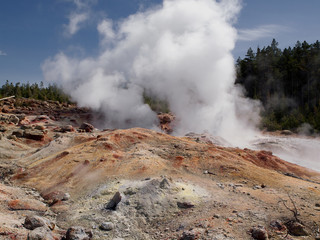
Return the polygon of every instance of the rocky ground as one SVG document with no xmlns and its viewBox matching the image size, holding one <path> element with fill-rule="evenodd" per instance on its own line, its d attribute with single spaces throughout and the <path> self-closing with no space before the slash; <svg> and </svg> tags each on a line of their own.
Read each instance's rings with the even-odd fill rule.
<svg viewBox="0 0 320 240">
<path fill-rule="evenodd" d="M 11 99 L 0 102 L 0 180 L 0 239 L 205 239 L 225 240 L 238 239 L 320 239 L 319 231 L 320 219 L 320 173 L 281 160 L 270 152 L 226 147 L 221 146 L 222 142 L 209 136 L 191 133 L 184 137 L 174 137 L 167 134 L 139 128 L 125 130 L 113 129 L 98 130 L 86 122 L 91 122 L 93 118 L 89 110 L 55 102 L 43 102 L 32 100 L 18 100 Z M 164 114 L 159 116 L 162 129 L 169 132 L 173 116 Z"/>
</svg>

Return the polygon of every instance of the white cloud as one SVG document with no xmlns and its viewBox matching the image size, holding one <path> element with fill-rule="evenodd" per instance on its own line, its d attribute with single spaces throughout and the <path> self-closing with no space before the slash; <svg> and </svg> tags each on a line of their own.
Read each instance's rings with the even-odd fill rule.
<svg viewBox="0 0 320 240">
<path fill-rule="evenodd" d="M 104 45 L 108 44 L 109 42 L 113 41 L 116 36 L 116 34 L 113 29 L 113 22 L 111 20 L 107 19 L 105 19 L 99 24 L 97 28 L 99 33 L 102 37 L 101 44 Z"/>
<path fill-rule="evenodd" d="M 247 41 L 252 41 L 267 37 L 274 36 L 278 33 L 284 31 L 289 31 L 289 28 L 286 27 L 281 25 L 262 25 L 252 29 L 239 29 L 238 32 L 238 40 Z"/>
<path fill-rule="evenodd" d="M 86 21 L 89 20 L 91 13 L 91 5 L 96 3 L 96 0 L 73 0 L 73 2 L 76 8 L 73 12 L 70 13 L 68 17 L 69 21 L 69 23 L 64 25 L 65 31 L 65 35 L 69 37 L 75 34 L 84 26 Z"/>
<path fill-rule="evenodd" d="M 4 52 L 0 50 L 0 56 L 7 56 L 7 53 Z"/>
<path fill-rule="evenodd" d="M 89 18 L 89 14 L 87 13 L 71 13 L 69 17 L 69 24 L 65 26 L 66 35 L 72 36 L 73 35 L 78 32 L 81 27 L 81 23 L 82 24 Z"/>
</svg>

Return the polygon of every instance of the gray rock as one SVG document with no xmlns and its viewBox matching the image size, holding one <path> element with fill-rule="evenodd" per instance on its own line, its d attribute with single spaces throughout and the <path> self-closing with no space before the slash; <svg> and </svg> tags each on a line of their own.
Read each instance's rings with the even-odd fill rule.
<svg viewBox="0 0 320 240">
<path fill-rule="evenodd" d="M 107 209 L 112 210 L 116 210 L 116 208 L 118 204 L 121 200 L 121 198 L 122 198 L 120 193 L 118 192 L 116 192 L 112 199 L 109 202 L 105 207 Z"/>
<path fill-rule="evenodd" d="M 135 190 L 130 187 L 128 187 L 124 192 L 125 195 L 129 195 L 130 196 L 136 194 L 136 190 Z"/>
<path fill-rule="evenodd" d="M 190 202 L 177 202 L 177 206 L 180 208 L 185 209 L 189 208 L 193 208 L 195 205 Z"/>
<path fill-rule="evenodd" d="M 163 189 L 168 189 L 170 186 L 169 182 L 166 178 L 162 178 L 164 179 L 160 182 L 160 188 Z"/>
<path fill-rule="evenodd" d="M 40 227 L 31 231 L 28 235 L 28 240 L 54 240 L 54 238 L 51 232 L 48 228 L 44 227 Z"/>
<path fill-rule="evenodd" d="M 86 232 L 84 228 L 80 226 L 75 226 L 71 227 L 67 230 L 66 237 L 65 239 L 68 240 L 88 240 L 92 238 L 92 233 Z"/>
<path fill-rule="evenodd" d="M 27 216 L 23 225 L 26 228 L 30 230 L 33 230 L 40 227 L 46 227 L 51 230 L 53 230 L 55 228 L 55 224 L 47 219 L 43 217 L 37 216 Z"/>
<path fill-rule="evenodd" d="M 65 192 L 62 198 L 62 201 L 66 201 L 70 199 L 70 197 L 71 197 L 69 193 L 66 192 L 66 194 Z"/>
<path fill-rule="evenodd" d="M 102 230 L 107 231 L 112 231 L 110 230 L 114 229 L 114 224 L 111 222 L 105 222 L 101 223 L 101 224 L 99 228 Z"/>
</svg>

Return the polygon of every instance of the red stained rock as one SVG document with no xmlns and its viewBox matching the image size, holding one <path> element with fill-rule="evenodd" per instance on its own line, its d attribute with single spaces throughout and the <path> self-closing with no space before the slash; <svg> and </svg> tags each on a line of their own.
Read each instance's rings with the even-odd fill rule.
<svg viewBox="0 0 320 240">
<path fill-rule="evenodd" d="M 39 201 L 35 200 L 22 200 L 16 199 L 18 200 L 13 200 L 8 202 L 8 207 L 12 210 L 27 210 L 34 211 L 45 212 L 47 209 L 46 205 L 43 203 Z"/>
</svg>

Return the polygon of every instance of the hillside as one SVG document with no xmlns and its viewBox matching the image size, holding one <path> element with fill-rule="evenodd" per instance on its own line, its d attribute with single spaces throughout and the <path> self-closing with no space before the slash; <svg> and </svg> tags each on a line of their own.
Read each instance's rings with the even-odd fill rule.
<svg viewBox="0 0 320 240">
<path fill-rule="evenodd" d="M 1 205 L 0 230 L 1 239 L 43 239 L 81 239 L 257 239 L 319 239 L 320 183 L 320 173 L 284 161 L 267 151 L 223 147 L 207 136 L 199 134 L 189 134 L 183 137 L 176 137 L 163 133 L 141 128 L 123 130 L 117 129 L 95 129 L 91 124 L 82 124 L 91 120 L 93 113 L 87 109 L 80 109 L 73 105 L 31 100 L 25 100 L 24 104 L 17 106 L 14 99 L 0 102 L 1 113 L 0 168 L 1 173 L 0 194 Z M 36 215 L 47 219 L 45 225 L 31 230 L 26 228 L 25 217 Z M 71 230 L 67 231 L 72 226 L 82 226 L 80 230 L 72 230 L 79 238 L 72 238 Z M 54 229 L 49 228 L 55 223 Z"/>
</svg>

